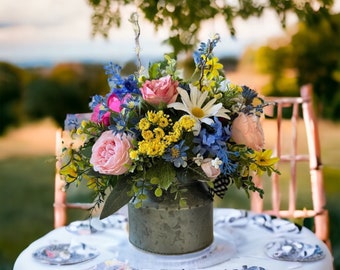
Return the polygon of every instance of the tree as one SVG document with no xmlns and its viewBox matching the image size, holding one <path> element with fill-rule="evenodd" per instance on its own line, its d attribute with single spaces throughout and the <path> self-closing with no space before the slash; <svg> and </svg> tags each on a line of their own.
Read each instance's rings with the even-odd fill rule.
<svg viewBox="0 0 340 270">
<path fill-rule="evenodd" d="M 292 38 L 291 46 L 294 48 L 292 58 L 298 71 L 298 81 L 300 85 L 307 83 L 312 83 L 314 87 L 315 93 L 318 98 L 320 113 L 325 117 L 335 119 L 340 119 L 340 80 L 336 76 L 340 68 L 340 42 L 339 38 L 340 34 L 340 13 L 332 16 L 327 20 L 321 20 L 318 24 L 311 28 L 304 24 L 300 24 L 299 30 Z"/>
<path fill-rule="evenodd" d="M 260 65 L 260 71 L 271 74 L 271 80 L 269 88 L 271 91 L 265 94 L 290 96 L 294 90 L 297 95 L 299 86 L 309 83 L 313 84 L 315 94 L 319 110 L 319 115 L 331 119 L 340 119 L 340 57 L 339 53 L 340 49 L 340 14 L 334 14 L 327 19 L 322 19 L 312 27 L 305 23 L 299 23 L 297 30 L 294 34 L 288 37 L 289 41 L 274 48 L 269 45 L 260 48 L 256 53 L 257 61 Z M 291 70 L 294 70 L 294 78 L 291 76 L 287 76 Z M 281 43 L 277 39 L 276 44 Z"/>
<path fill-rule="evenodd" d="M 8 126 L 18 124 L 20 117 L 20 108 L 19 104 L 22 92 L 23 86 L 23 71 L 17 67 L 14 66 L 8 63 L 0 62 L 0 135 L 2 135 L 5 131 Z"/>
<path fill-rule="evenodd" d="M 60 126 L 64 126 L 64 121 L 67 113 L 84 113 L 89 112 L 89 104 L 91 96 L 98 93 L 106 93 L 108 86 L 106 80 L 106 76 L 101 65 L 85 65 L 69 63 L 56 65 L 47 75 L 40 75 L 34 77 L 26 87 L 26 91 L 23 100 L 24 109 L 30 119 L 40 119 L 48 116 L 53 118 Z"/>
<path fill-rule="evenodd" d="M 125 5 L 135 5 L 143 15 L 145 19 L 154 25 L 155 30 L 162 26 L 169 26 L 169 37 L 165 42 L 172 46 L 176 54 L 180 51 L 192 49 L 197 43 L 197 37 L 202 23 L 207 20 L 222 16 L 232 36 L 236 35 L 234 24 L 236 18 L 247 19 L 251 17 L 258 17 L 262 16 L 265 10 L 274 10 L 278 16 L 284 28 L 286 24 L 286 17 L 288 13 L 295 13 L 300 20 L 312 24 L 317 23 L 321 17 L 328 17 L 334 0 L 266 0 L 262 1 L 252 0 L 225 1 L 197 0 L 151 0 L 147 1 L 133 0 L 88 0 L 88 2 L 93 9 L 92 20 L 93 30 L 93 34 L 100 34 L 107 37 L 111 28 L 120 26 L 121 22 L 121 7 Z"/>
</svg>

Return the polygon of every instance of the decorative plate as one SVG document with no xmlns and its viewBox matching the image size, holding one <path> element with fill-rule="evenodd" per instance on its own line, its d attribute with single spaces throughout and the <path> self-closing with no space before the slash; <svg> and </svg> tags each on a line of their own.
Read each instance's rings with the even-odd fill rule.
<svg viewBox="0 0 340 270">
<path fill-rule="evenodd" d="M 282 239 L 268 243 L 265 247 L 265 250 L 268 256 L 274 259 L 285 261 L 310 262 L 315 261 L 325 258 L 325 254 L 321 248 L 317 245 L 313 245 L 297 241 L 290 239 Z"/>
<path fill-rule="evenodd" d="M 35 252 L 33 253 L 33 257 L 40 262 L 49 264 L 54 265 L 66 265 L 80 263 L 85 261 L 90 260 L 98 256 L 100 251 L 83 243 L 78 243 L 76 244 L 54 244 L 40 248 Z"/>
<path fill-rule="evenodd" d="M 79 235 L 86 235 L 91 234 L 105 230 L 104 229 L 104 224 L 97 218 L 92 218 L 94 219 L 79 221 L 75 221 L 66 226 L 65 229 L 70 232 Z"/>
</svg>

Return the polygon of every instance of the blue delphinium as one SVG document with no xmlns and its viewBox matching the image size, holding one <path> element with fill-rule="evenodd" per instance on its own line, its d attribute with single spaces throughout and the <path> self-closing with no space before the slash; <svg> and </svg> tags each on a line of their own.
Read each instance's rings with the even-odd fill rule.
<svg viewBox="0 0 340 270">
<path fill-rule="evenodd" d="M 230 173 L 236 170 L 236 165 L 231 162 L 229 157 L 232 153 L 232 155 L 237 155 L 237 153 L 229 151 L 227 148 L 226 141 L 230 139 L 231 135 L 231 131 L 229 126 L 223 126 L 221 122 L 215 116 L 214 121 L 208 128 L 203 128 L 198 136 L 194 138 L 194 143 L 198 145 L 193 149 L 194 154 L 199 154 L 203 156 L 209 156 L 209 155 L 218 157 L 222 162 L 220 169 L 222 173 L 226 173 L 226 172 Z"/>
<path fill-rule="evenodd" d="M 124 79 L 121 75 L 121 70 L 122 68 L 118 65 L 111 62 L 110 63 L 104 66 L 105 72 L 108 76 L 108 83 L 112 92 L 110 94 L 114 93 L 119 99 L 121 99 L 127 94 L 140 94 L 140 91 L 138 87 L 138 83 L 134 75 L 130 75 Z"/>
</svg>

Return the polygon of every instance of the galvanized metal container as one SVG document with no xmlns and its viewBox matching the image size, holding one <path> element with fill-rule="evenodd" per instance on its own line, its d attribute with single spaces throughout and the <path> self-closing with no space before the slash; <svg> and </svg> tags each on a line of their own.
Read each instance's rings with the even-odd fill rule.
<svg viewBox="0 0 340 270">
<path fill-rule="evenodd" d="M 184 193 L 187 201 L 187 207 L 183 208 L 179 208 L 179 203 L 174 198 L 174 194 L 164 194 L 161 201 L 153 196 L 149 196 L 141 208 L 135 208 L 133 201 L 128 204 L 129 225 L 129 240 L 135 246 L 146 251 L 155 253 L 172 255 L 177 254 L 183 254 L 198 251 L 207 247 L 213 242 L 213 202 L 209 195 L 202 188 L 199 184 L 191 184 L 188 188 L 188 192 Z"/>
</svg>

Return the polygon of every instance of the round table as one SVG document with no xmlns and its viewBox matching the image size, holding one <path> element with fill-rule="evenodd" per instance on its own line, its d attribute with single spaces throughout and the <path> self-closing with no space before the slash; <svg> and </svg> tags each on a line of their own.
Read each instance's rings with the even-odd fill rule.
<svg viewBox="0 0 340 270">
<path fill-rule="evenodd" d="M 104 224 L 97 219 L 92 219 L 92 224 L 98 231 L 91 233 L 84 224 L 89 224 L 89 221 L 72 222 L 69 227 L 63 227 L 53 230 L 39 239 L 30 244 L 18 257 L 14 266 L 14 270 L 23 270 L 32 269 L 37 270 L 62 269 L 69 270 L 73 269 L 82 270 L 145 269 L 202 269 L 225 270 L 281 270 L 293 269 L 316 270 L 333 270 L 333 258 L 326 245 L 321 241 L 309 230 L 284 220 L 278 219 L 262 214 L 257 214 L 243 210 L 220 208 L 214 208 L 214 230 L 215 240 L 211 246 L 201 251 L 189 254 L 168 256 L 149 253 L 138 249 L 131 245 L 128 240 L 127 223 L 127 218 L 121 214 L 110 216 Z M 41 261 L 42 257 L 41 250 L 53 246 L 64 244 L 74 245 L 75 244 L 95 248 L 99 255 L 86 261 L 74 264 L 60 265 L 52 265 Z M 286 245 L 277 252 L 277 244 L 282 242 L 305 245 L 302 250 L 307 256 L 299 256 L 299 261 L 289 261 L 283 260 L 289 252 Z M 319 255 L 310 256 L 309 252 L 315 250 L 321 251 Z M 288 256 L 288 260 L 294 260 L 297 256 Z M 81 230 L 76 229 L 75 225 L 82 225 Z M 282 250 L 287 253 L 278 255 Z"/>
</svg>

